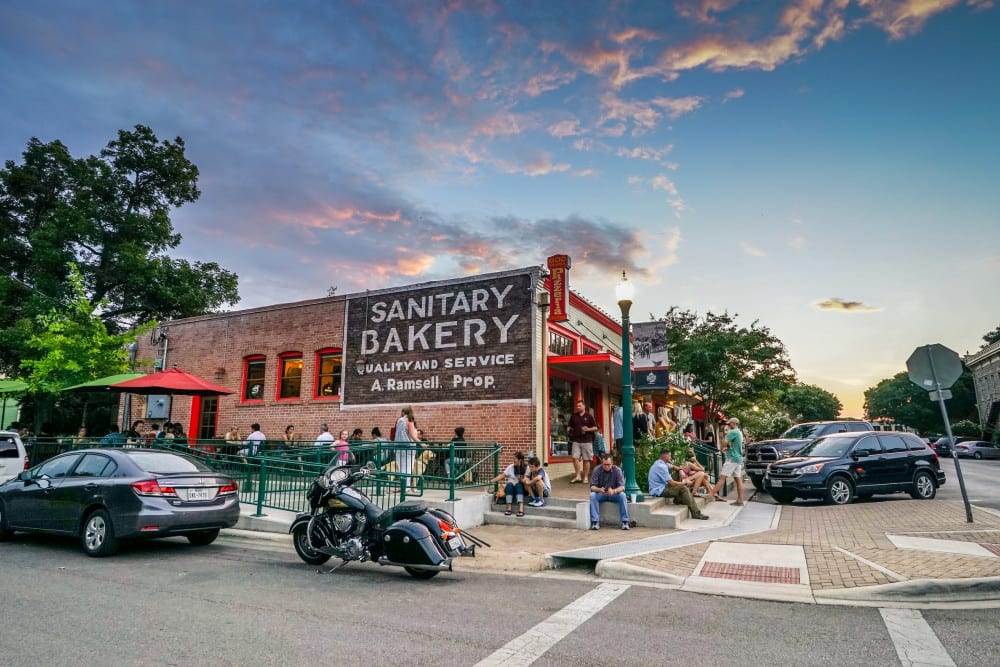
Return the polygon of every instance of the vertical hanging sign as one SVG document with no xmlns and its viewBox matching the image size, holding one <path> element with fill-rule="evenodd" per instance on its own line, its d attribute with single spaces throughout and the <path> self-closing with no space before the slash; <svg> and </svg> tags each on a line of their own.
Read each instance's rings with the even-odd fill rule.
<svg viewBox="0 0 1000 667">
<path fill-rule="evenodd" d="M 550 310 L 548 320 L 552 322 L 562 322 L 568 319 L 567 309 L 568 297 L 568 279 L 567 272 L 571 265 L 571 258 L 567 255 L 554 255 L 547 258 L 547 265 L 550 272 Z"/>
</svg>

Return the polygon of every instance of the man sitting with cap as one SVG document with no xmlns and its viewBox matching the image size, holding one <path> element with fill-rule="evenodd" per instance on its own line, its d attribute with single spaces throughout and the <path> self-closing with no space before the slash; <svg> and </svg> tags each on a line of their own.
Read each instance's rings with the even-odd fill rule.
<svg viewBox="0 0 1000 667">
<path fill-rule="evenodd" d="M 692 518 L 700 520 L 706 520 L 710 518 L 701 512 L 694 499 L 688 486 L 680 480 L 680 474 L 679 469 L 671 463 L 671 453 L 669 449 L 665 448 L 660 450 L 660 458 L 652 465 L 648 474 L 648 486 L 650 495 L 673 499 L 675 504 L 682 504 L 688 507 Z"/>
</svg>

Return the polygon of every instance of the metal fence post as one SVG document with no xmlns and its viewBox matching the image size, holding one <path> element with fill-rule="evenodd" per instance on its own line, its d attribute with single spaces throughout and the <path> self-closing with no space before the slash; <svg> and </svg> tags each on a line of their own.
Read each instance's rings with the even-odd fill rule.
<svg viewBox="0 0 1000 667">
<path fill-rule="evenodd" d="M 259 463 L 260 474 L 258 482 L 257 505 L 256 513 L 252 516 L 260 517 L 265 516 L 262 511 L 265 497 L 267 482 L 267 465 L 266 460 L 260 458 Z"/>
</svg>

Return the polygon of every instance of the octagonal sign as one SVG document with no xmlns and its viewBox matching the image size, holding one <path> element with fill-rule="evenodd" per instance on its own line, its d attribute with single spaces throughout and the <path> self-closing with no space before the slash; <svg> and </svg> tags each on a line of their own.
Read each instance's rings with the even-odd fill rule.
<svg viewBox="0 0 1000 667">
<path fill-rule="evenodd" d="M 935 371 L 941 389 L 949 389 L 964 371 L 959 355 L 954 351 L 940 344 L 933 344 L 917 348 L 910 356 L 906 363 L 909 377 L 912 382 L 929 391 L 938 389 L 935 383 Z"/>
</svg>

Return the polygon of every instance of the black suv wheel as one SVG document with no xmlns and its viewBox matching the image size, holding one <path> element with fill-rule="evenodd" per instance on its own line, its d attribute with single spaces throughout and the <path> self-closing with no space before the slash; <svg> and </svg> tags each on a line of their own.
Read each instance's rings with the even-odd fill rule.
<svg viewBox="0 0 1000 667">
<path fill-rule="evenodd" d="M 911 497 L 915 499 L 927 500 L 932 499 L 936 496 L 936 486 L 930 474 L 921 470 L 915 475 L 912 488 L 910 492 Z"/>
<path fill-rule="evenodd" d="M 849 504 L 853 499 L 854 495 L 854 490 L 850 480 L 842 475 L 835 475 L 828 481 L 825 499 L 826 504 L 841 505 Z"/>
</svg>

